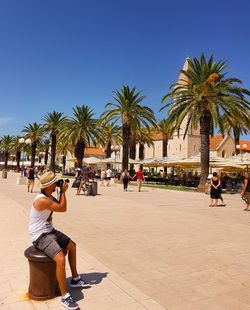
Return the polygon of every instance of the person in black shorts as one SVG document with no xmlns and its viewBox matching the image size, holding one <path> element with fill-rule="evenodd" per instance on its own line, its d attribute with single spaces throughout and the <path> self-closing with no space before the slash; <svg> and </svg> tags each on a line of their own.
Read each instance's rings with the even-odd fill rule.
<svg viewBox="0 0 250 310">
<path fill-rule="evenodd" d="M 35 172 L 33 167 L 32 166 L 29 170 L 28 168 L 27 174 L 28 184 L 27 182 L 28 189 L 28 193 L 30 190 L 31 194 L 33 191 L 35 179 Z"/>
<path fill-rule="evenodd" d="M 52 224 L 52 212 L 66 212 L 67 208 L 66 191 L 69 185 L 65 182 L 62 182 L 60 189 L 60 195 L 59 200 L 55 199 L 52 195 L 58 185 L 56 175 L 51 171 L 47 171 L 39 179 L 40 183 L 41 193 L 37 195 L 30 210 L 29 225 L 29 233 L 34 246 L 45 253 L 48 256 L 56 262 L 56 275 L 61 293 L 62 296 L 61 303 L 64 307 L 70 310 L 74 310 L 79 308 L 68 291 L 66 283 L 65 258 L 65 252 L 68 252 L 68 259 L 72 275 L 71 284 L 72 287 L 84 287 L 89 285 L 84 282 L 79 274 L 78 274 L 76 266 L 76 244 L 68 236 L 54 228 Z"/>
</svg>

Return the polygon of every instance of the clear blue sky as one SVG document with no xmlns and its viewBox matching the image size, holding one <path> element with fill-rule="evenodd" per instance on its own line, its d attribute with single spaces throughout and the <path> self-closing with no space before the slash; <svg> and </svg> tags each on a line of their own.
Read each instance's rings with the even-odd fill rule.
<svg viewBox="0 0 250 310">
<path fill-rule="evenodd" d="M 112 101 L 111 95 L 114 89 L 119 89 L 124 85 L 136 86 L 147 97 L 143 104 L 152 107 L 158 118 L 166 117 L 166 112 L 158 112 L 161 106 L 161 99 L 169 90 L 169 86 L 175 82 L 187 56 L 199 56 L 203 51 L 208 56 L 213 53 L 216 60 L 227 59 L 229 75 L 242 79 L 244 87 L 250 89 L 250 25 L 249 20 L 250 4 L 249 0 L 227 1 L 211 1 L 122 0 L 1 0 L 0 8 L 0 136 L 4 134 L 19 134 L 24 126 L 35 121 L 40 122 L 43 115 L 54 110 L 64 112 L 65 115 L 72 115 L 72 108 L 78 105 L 86 104 L 93 108 L 97 118 L 103 111 L 106 103 Z"/>
</svg>

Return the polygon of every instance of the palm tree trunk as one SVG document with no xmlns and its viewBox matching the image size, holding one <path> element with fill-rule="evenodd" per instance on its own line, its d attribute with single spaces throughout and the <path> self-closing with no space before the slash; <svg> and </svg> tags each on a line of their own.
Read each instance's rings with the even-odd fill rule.
<svg viewBox="0 0 250 310">
<path fill-rule="evenodd" d="M 128 164 L 129 146 L 130 128 L 131 127 L 127 124 L 124 124 L 122 127 L 122 143 L 123 151 L 122 166 L 122 170 L 127 169 L 128 169 Z"/>
<path fill-rule="evenodd" d="M 132 134 L 130 137 L 130 145 L 129 149 L 130 157 L 131 159 L 135 159 L 136 157 L 136 136 Z"/>
<path fill-rule="evenodd" d="M 130 142 L 129 151 L 130 155 L 129 156 L 130 158 L 135 160 L 136 156 L 136 136 L 132 134 L 130 137 Z M 130 170 L 132 171 L 134 168 L 134 164 L 130 164 Z"/>
<path fill-rule="evenodd" d="M 106 158 L 110 158 L 111 156 L 111 141 L 109 141 L 107 146 L 106 153 Z"/>
<path fill-rule="evenodd" d="M 54 172 L 55 172 L 55 166 L 56 150 L 56 134 L 52 134 L 51 137 L 51 157 L 50 170 Z"/>
<path fill-rule="evenodd" d="M 140 160 L 144 160 L 144 150 L 145 148 L 143 143 L 140 143 L 139 146 L 139 158 Z"/>
<path fill-rule="evenodd" d="M 205 113 L 201 116 L 200 120 L 200 124 L 201 144 L 201 172 L 200 181 L 198 187 L 198 191 L 202 191 L 201 192 L 205 191 L 205 186 L 208 174 L 209 174 L 209 169 L 210 149 L 210 144 L 209 140 L 210 132 L 210 124 L 211 118 L 209 113 Z"/>
<path fill-rule="evenodd" d="M 46 147 L 44 159 L 44 164 L 47 166 L 48 161 L 49 149 L 47 148 Z"/>
<path fill-rule="evenodd" d="M 4 152 L 5 156 L 5 161 L 4 168 L 7 170 L 8 165 L 9 153 L 10 152 L 6 151 Z"/>
<path fill-rule="evenodd" d="M 32 149 L 31 158 L 31 167 L 34 167 L 35 165 L 35 159 L 36 151 L 37 143 L 35 142 L 31 144 L 31 151 Z"/>
<path fill-rule="evenodd" d="M 163 157 L 167 157 L 168 153 L 168 137 L 165 135 L 163 135 L 162 147 L 163 149 L 162 148 L 162 153 Z M 164 175 L 168 174 L 167 173 L 167 166 L 164 166 Z"/>
<path fill-rule="evenodd" d="M 78 142 L 75 149 L 75 153 L 77 161 L 77 164 L 78 168 L 82 168 L 82 162 L 84 157 L 85 145 L 83 142 L 79 142 L 78 140 Z"/>
<path fill-rule="evenodd" d="M 167 157 L 168 149 L 168 137 L 164 135 L 163 136 L 162 146 L 163 150 L 162 148 L 162 153 L 163 157 Z"/>
<path fill-rule="evenodd" d="M 240 149 L 237 149 L 236 146 L 240 144 L 240 132 L 238 128 L 233 128 L 234 139 L 235 147 L 235 153 L 236 155 L 240 154 Z"/>
<path fill-rule="evenodd" d="M 17 151 L 16 154 L 17 168 L 17 172 L 20 172 L 20 163 L 21 155 L 21 151 Z"/>
<path fill-rule="evenodd" d="M 66 168 L 65 170 L 66 166 L 66 155 L 63 155 L 62 159 L 63 165 L 63 173 L 65 173 L 65 172 Z"/>
<path fill-rule="evenodd" d="M 109 141 L 107 147 L 106 152 L 105 150 L 106 156 L 106 158 L 110 158 L 111 156 L 112 151 L 111 148 L 111 141 Z M 107 169 L 110 169 L 111 166 L 108 162 L 107 167 Z"/>
</svg>

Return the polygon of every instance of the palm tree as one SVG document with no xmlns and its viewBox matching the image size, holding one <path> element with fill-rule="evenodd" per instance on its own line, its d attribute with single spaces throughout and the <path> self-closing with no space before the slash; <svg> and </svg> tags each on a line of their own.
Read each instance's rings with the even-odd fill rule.
<svg viewBox="0 0 250 310">
<path fill-rule="evenodd" d="M 155 126 L 155 119 L 153 111 L 148 107 L 139 105 L 145 98 L 145 96 L 141 96 L 141 92 L 137 91 L 135 87 L 131 89 L 127 86 L 123 86 L 120 91 L 117 90 L 113 91 L 114 95 L 112 96 L 116 103 L 110 103 L 106 104 L 105 108 L 110 108 L 101 114 L 101 118 L 103 122 L 114 121 L 120 121 L 122 125 L 122 146 L 123 152 L 122 165 L 122 169 L 128 169 L 129 144 L 131 132 L 131 128 L 135 127 L 139 128 L 142 126 L 149 128 L 150 124 Z"/>
<path fill-rule="evenodd" d="M 41 143 L 38 145 L 37 150 L 38 158 L 38 162 L 40 165 L 42 161 L 43 153 L 45 153 L 44 150 L 42 143 L 43 143 L 42 140 Z"/>
<path fill-rule="evenodd" d="M 114 145 L 120 145 L 122 140 L 121 139 L 121 127 L 120 127 L 113 122 L 109 123 L 103 124 L 100 123 L 101 129 L 101 136 L 99 142 L 105 150 L 106 156 L 107 158 L 111 157 L 112 150 L 111 146 Z"/>
<path fill-rule="evenodd" d="M 50 143 L 50 139 L 44 138 L 46 139 L 43 139 L 40 143 L 40 148 L 41 152 L 44 152 L 44 165 L 47 166 L 48 162 L 49 153 L 50 145 L 51 145 Z"/>
<path fill-rule="evenodd" d="M 149 147 L 154 146 L 154 143 L 152 137 L 151 131 L 146 128 L 141 128 L 141 129 L 137 131 L 137 136 L 136 134 L 137 140 L 138 145 L 139 143 L 139 158 L 140 160 L 144 160 L 144 159 L 145 153 L 144 155 L 145 149 L 145 145 L 147 145 Z"/>
<path fill-rule="evenodd" d="M 45 122 L 44 127 L 45 133 L 50 133 L 51 141 L 51 155 L 50 170 L 54 171 L 55 173 L 55 163 L 56 153 L 57 137 L 59 133 L 62 129 L 65 124 L 66 118 L 67 117 L 63 117 L 63 113 L 54 111 L 52 113 L 48 113 L 42 118 Z"/>
<path fill-rule="evenodd" d="M 13 148 L 13 136 L 7 135 L 5 135 L 1 137 L 0 142 L 0 150 L 4 152 L 4 162 L 5 160 L 4 168 L 7 169 L 8 165 L 8 160 L 11 152 Z"/>
<path fill-rule="evenodd" d="M 73 155 L 74 151 L 74 146 L 70 143 L 73 141 L 70 141 L 63 133 L 61 134 L 60 134 L 58 138 L 57 153 L 58 155 L 62 155 L 63 169 L 62 168 L 64 174 L 65 171 L 66 163 L 66 157 L 68 152 L 72 153 Z"/>
<path fill-rule="evenodd" d="M 76 106 L 76 108 L 73 108 L 73 113 L 74 117 L 69 118 L 66 123 L 65 132 L 68 137 L 68 139 L 72 141 L 72 143 L 75 147 L 75 156 L 77 159 L 77 164 L 79 168 L 82 168 L 82 162 L 84 155 L 85 147 L 91 144 L 91 143 L 95 145 L 97 140 L 100 135 L 100 131 L 97 120 L 93 117 L 94 115 L 93 110 L 89 106 L 83 105 L 81 106 Z"/>
<path fill-rule="evenodd" d="M 232 112 L 231 114 L 229 110 L 228 113 L 229 111 L 227 118 L 223 116 L 223 122 L 225 130 L 228 133 L 226 134 L 230 134 L 232 130 L 233 134 L 235 147 L 235 153 L 239 155 L 240 151 L 236 146 L 239 145 L 240 141 L 240 135 L 245 134 L 247 134 L 250 130 L 250 121 L 249 114 L 244 114 L 242 115 L 242 119 L 244 119 L 244 122 L 238 120 Z M 224 132 L 221 133 L 224 134 Z"/>
<path fill-rule="evenodd" d="M 33 124 L 29 123 L 26 127 L 25 125 L 24 129 L 21 131 L 25 133 L 25 139 L 30 139 L 31 141 L 31 167 L 34 167 L 35 163 L 36 149 L 39 143 L 41 143 L 44 133 L 42 125 L 39 124 L 35 122 Z"/>
<path fill-rule="evenodd" d="M 209 136 L 213 134 L 214 126 L 218 127 L 222 132 L 224 125 L 221 118 L 223 114 L 227 120 L 228 116 L 227 111 L 231 111 L 241 123 L 244 121 L 241 116 L 249 112 L 249 102 L 245 99 L 245 95 L 250 95 L 249 91 L 239 86 L 241 80 L 234 78 L 226 78 L 226 73 L 223 72 L 227 65 L 225 61 L 214 62 L 213 54 L 207 61 L 203 53 L 200 58 L 187 59 L 188 67 L 186 70 L 181 70 L 184 79 L 171 86 L 171 91 L 163 97 L 162 101 L 170 100 L 163 108 L 170 107 L 168 114 L 168 120 L 172 125 L 172 131 L 176 130 L 180 132 L 180 127 L 185 117 L 187 117 L 187 124 L 185 130 L 185 136 L 190 125 L 196 130 L 200 125 L 201 145 L 201 176 L 198 190 L 204 190 L 206 180 L 209 170 Z"/>
<path fill-rule="evenodd" d="M 21 152 L 22 147 L 19 141 L 21 137 L 21 136 L 16 135 L 18 136 L 13 136 L 12 141 L 12 147 L 14 152 L 15 150 L 15 154 L 17 165 L 17 170 L 19 173 L 20 169 Z"/>
<path fill-rule="evenodd" d="M 136 152 L 137 136 L 137 131 L 141 129 L 139 128 L 137 129 L 133 128 L 135 129 L 131 129 L 131 131 L 129 143 L 129 158 L 134 159 L 136 159 Z M 134 164 L 130 164 L 132 170 L 133 168 Z"/>
<path fill-rule="evenodd" d="M 168 142 L 171 130 L 170 128 L 170 124 L 168 123 L 167 119 L 163 119 L 159 120 L 157 128 L 155 129 L 156 133 L 160 133 L 162 136 L 162 157 L 167 157 L 168 155 Z"/>
</svg>

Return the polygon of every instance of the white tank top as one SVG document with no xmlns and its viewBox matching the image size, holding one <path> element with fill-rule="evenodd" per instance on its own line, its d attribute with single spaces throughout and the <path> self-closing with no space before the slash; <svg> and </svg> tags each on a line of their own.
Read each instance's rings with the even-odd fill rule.
<svg viewBox="0 0 250 310">
<path fill-rule="evenodd" d="M 29 219 L 29 234 L 31 238 L 32 242 L 36 241 L 42 233 L 50 233 L 53 229 L 53 225 L 48 220 L 49 217 L 51 213 L 51 211 L 46 209 L 41 211 L 37 210 L 33 204 L 31 207 Z M 34 203 L 37 199 L 45 197 L 47 197 L 43 194 L 38 194 L 34 201 Z"/>
</svg>

